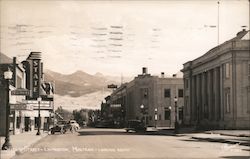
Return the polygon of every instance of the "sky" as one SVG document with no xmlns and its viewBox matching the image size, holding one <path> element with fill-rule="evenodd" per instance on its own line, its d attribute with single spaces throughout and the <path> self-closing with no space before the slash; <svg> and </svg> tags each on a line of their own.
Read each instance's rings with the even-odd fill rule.
<svg viewBox="0 0 250 159">
<path fill-rule="evenodd" d="M 185 62 L 192 60 L 204 54 L 214 47 L 232 38 L 241 30 L 243 25 L 248 31 L 249 27 L 249 0 L 231 0 L 225 1 L 221 0 L 218 7 L 217 1 L 210 0 L 204 1 L 195 0 L 181 1 L 176 1 L 172 0 L 166 1 L 143 1 L 109 0 L 97 1 L 77 0 L 73 1 L 67 0 L 17 0 L 0 0 L 0 51 L 5 54 L 11 57 L 16 56 L 20 61 L 26 59 L 28 55 L 31 51 L 41 51 L 45 69 L 67 74 L 73 73 L 77 70 L 81 70 L 91 74 L 99 72 L 106 75 L 125 76 L 134 76 L 141 73 L 141 67 L 148 67 L 149 73 L 157 75 L 163 72 L 168 75 L 174 74 L 182 69 Z"/>
</svg>

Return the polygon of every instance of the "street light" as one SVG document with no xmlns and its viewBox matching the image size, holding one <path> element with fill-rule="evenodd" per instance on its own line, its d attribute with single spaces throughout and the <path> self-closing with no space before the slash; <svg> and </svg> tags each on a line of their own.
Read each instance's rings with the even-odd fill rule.
<svg viewBox="0 0 250 159">
<path fill-rule="evenodd" d="M 157 116 L 158 118 L 157 113 L 158 109 L 156 108 L 154 109 L 155 115 L 155 129 L 157 126 Z"/>
<path fill-rule="evenodd" d="M 178 133 L 179 132 L 178 128 L 179 130 L 179 127 L 177 115 L 177 111 L 178 107 L 177 106 L 177 102 L 178 100 L 176 96 L 174 97 L 175 107 L 175 133 Z"/>
<path fill-rule="evenodd" d="M 171 129 L 171 111 L 172 107 L 170 105 L 168 108 L 170 111 L 170 126 L 169 126 Z"/>
<path fill-rule="evenodd" d="M 146 126 L 145 114 L 144 110 L 145 112 L 144 108 L 145 108 L 143 104 L 140 106 L 143 116 L 143 120 L 145 120 L 144 123 Z"/>
<path fill-rule="evenodd" d="M 36 135 L 40 135 L 41 134 L 40 131 L 41 124 L 41 120 L 40 117 L 41 119 L 40 114 L 40 103 L 42 99 L 43 98 L 39 97 L 37 98 L 38 104 L 38 130 Z"/>
<path fill-rule="evenodd" d="M 9 80 L 12 79 L 12 74 L 13 76 L 12 70 L 11 72 L 9 68 L 8 67 L 8 71 L 4 72 L 4 77 L 7 83 L 6 89 L 7 91 L 6 106 L 6 131 L 5 142 L 2 147 L 2 150 L 7 150 L 12 148 L 12 146 L 10 142 L 9 130 L 10 126 L 10 120 L 9 115 L 10 117 L 10 111 L 9 96 L 9 90 L 10 92 L 9 85 Z"/>
</svg>

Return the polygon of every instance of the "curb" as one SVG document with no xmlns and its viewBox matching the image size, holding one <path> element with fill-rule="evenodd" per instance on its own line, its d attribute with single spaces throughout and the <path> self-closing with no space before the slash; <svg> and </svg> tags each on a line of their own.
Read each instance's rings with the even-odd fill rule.
<svg viewBox="0 0 250 159">
<path fill-rule="evenodd" d="M 224 143 L 233 144 L 237 144 L 245 146 L 250 146 L 250 142 L 243 142 L 230 140 L 220 139 L 209 138 L 195 137 L 190 137 L 193 139 L 205 141 L 214 142 Z"/>
<path fill-rule="evenodd" d="M 228 136 L 241 137 L 250 137 L 250 134 L 238 134 L 240 135 L 233 134 L 223 133 L 210 131 L 208 132 L 203 132 L 206 134 L 219 134 L 224 136 Z"/>
</svg>

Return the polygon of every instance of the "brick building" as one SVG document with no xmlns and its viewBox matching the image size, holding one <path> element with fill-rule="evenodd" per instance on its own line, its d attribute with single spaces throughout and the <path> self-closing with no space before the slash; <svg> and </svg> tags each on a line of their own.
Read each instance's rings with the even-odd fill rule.
<svg viewBox="0 0 250 159">
<path fill-rule="evenodd" d="M 163 73 L 161 77 L 151 75 L 147 73 L 147 68 L 143 68 L 143 72 L 131 81 L 122 85 L 113 92 L 110 97 L 110 105 L 116 107 L 116 109 L 120 109 L 120 113 L 125 121 L 137 119 L 138 120 L 143 120 L 147 126 L 162 126 L 160 127 L 169 126 L 174 126 L 175 116 L 174 97 L 177 96 L 178 100 L 177 104 L 179 109 L 178 113 L 179 121 L 182 122 L 182 109 L 184 105 L 183 96 L 183 79 L 175 76 L 170 78 L 165 78 Z"/>
</svg>

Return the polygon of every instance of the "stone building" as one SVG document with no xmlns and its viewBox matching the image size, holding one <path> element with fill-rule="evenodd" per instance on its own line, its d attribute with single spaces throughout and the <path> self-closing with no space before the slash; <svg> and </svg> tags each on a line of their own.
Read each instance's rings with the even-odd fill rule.
<svg viewBox="0 0 250 159">
<path fill-rule="evenodd" d="M 184 120 L 185 124 L 206 128 L 222 128 L 229 129 L 250 128 L 250 68 L 249 31 L 244 30 L 239 32 L 236 37 L 212 49 L 200 57 L 191 61 L 185 63 L 182 71 L 184 74 L 184 93 L 185 97 L 184 112 Z"/>
<path fill-rule="evenodd" d="M 183 79 L 175 76 L 170 78 L 165 78 L 163 72 L 161 77 L 151 75 L 147 73 L 147 68 L 143 68 L 143 72 L 131 81 L 122 85 L 118 88 L 112 93 L 110 98 L 111 106 L 120 108 L 121 113 L 125 121 L 137 119 L 138 120 L 143 120 L 147 126 L 162 126 L 160 127 L 169 126 L 174 126 L 175 116 L 175 110 L 174 97 L 176 96 L 178 100 L 177 104 L 179 109 L 178 113 L 179 121 L 180 123 L 182 120 L 182 109 L 184 105 L 183 96 Z"/>
</svg>

